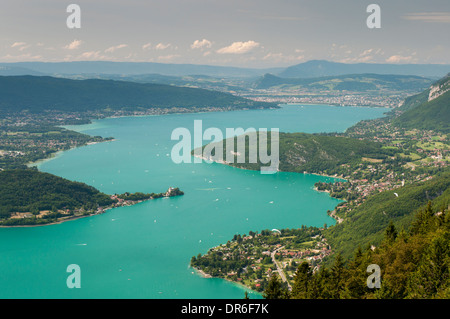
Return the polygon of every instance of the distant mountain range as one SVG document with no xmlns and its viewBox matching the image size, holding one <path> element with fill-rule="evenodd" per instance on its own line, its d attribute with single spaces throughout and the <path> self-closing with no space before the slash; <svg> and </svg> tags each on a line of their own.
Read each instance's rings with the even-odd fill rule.
<svg viewBox="0 0 450 319">
<path fill-rule="evenodd" d="M 43 76 L 0 76 L 0 113 L 17 112 L 25 110 L 32 112 L 39 112 L 49 110 L 76 112 L 93 111 L 106 109 L 111 110 L 143 110 L 153 108 L 210 108 L 245 109 L 277 107 L 274 103 L 257 102 L 226 93 L 202 89 L 156 84 L 94 79 L 82 80 L 76 80 Z"/>
<path fill-rule="evenodd" d="M 314 60 L 288 67 L 276 75 L 287 78 L 305 78 L 342 75 L 347 74 L 362 74 L 366 73 L 381 74 L 410 75 L 414 75 L 428 77 L 442 77 L 450 71 L 450 65 L 438 64 L 390 64 L 368 63 L 360 63 L 352 64 L 333 62 L 322 60 Z"/>
<path fill-rule="evenodd" d="M 200 75 L 204 75 L 220 77 L 255 77 L 260 76 L 266 73 L 276 73 L 280 72 L 285 68 L 277 68 L 257 69 L 219 66 L 186 64 L 170 64 L 147 62 L 120 62 L 98 61 L 77 61 L 73 62 L 28 62 L 6 63 L 0 63 L 0 75 L 24 75 L 23 70 L 29 70 L 29 72 L 37 72 L 42 75 L 62 75 L 85 74 L 101 74 L 128 75 L 157 74 L 171 76 Z M 9 72 L 17 68 L 18 74 L 3 74 L 1 67 L 9 67 Z"/>
<path fill-rule="evenodd" d="M 409 75 L 364 74 L 357 74 L 341 75 L 311 78 L 283 78 L 270 74 L 266 74 L 260 80 L 256 82 L 256 88 L 261 89 L 276 88 L 286 90 L 297 90 L 301 89 L 311 91 L 319 90 L 322 91 L 346 91 L 363 92 L 376 91 L 378 94 L 384 91 L 391 91 L 417 92 L 426 88 L 434 81 L 424 77 Z"/>
<path fill-rule="evenodd" d="M 123 75 L 156 74 L 172 76 L 199 75 L 204 75 L 218 77 L 258 77 L 269 73 L 285 78 L 307 78 L 342 75 L 347 74 L 361 74 L 366 73 L 381 74 L 412 75 L 439 78 L 450 72 L 450 65 L 436 64 L 394 64 L 360 63 L 352 64 L 333 62 L 322 60 L 313 60 L 284 68 L 265 68 L 261 69 L 206 65 L 184 64 L 170 64 L 147 62 L 120 62 L 98 61 L 52 62 L 32 62 L 0 63 L 0 75 L 62 75 L 85 74 L 108 74 Z"/>
</svg>

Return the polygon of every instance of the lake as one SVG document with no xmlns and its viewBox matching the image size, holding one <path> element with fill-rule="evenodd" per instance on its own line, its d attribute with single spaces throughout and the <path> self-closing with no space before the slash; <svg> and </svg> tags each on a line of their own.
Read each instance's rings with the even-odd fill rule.
<svg viewBox="0 0 450 319">
<path fill-rule="evenodd" d="M 69 127 L 85 134 L 115 137 L 113 141 L 84 146 L 61 153 L 57 157 L 38 163 L 38 169 L 72 180 L 84 182 L 108 194 L 128 192 L 164 192 L 170 187 L 178 187 L 185 192 L 184 196 L 147 201 L 133 206 L 112 209 L 103 214 L 47 226 L 0 229 L 0 298 L 243 298 L 246 289 L 238 285 L 221 279 L 200 277 L 189 265 L 191 257 L 232 239 L 233 235 L 268 229 L 297 228 L 302 225 L 313 226 L 333 225 L 335 221 L 325 213 L 341 202 L 313 189 L 316 181 L 332 181 L 333 178 L 314 175 L 279 172 L 275 174 L 264 175 L 257 171 L 243 170 L 216 163 L 190 163 L 175 164 L 170 157 L 171 149 L 178 141 L 171 141 L 171 131 L 181 126 L 193 131 L 194 120 L 203 120 L 203 128 L 216 127 L 225 132 L 225 128 L 279 128 L 280 132 L 341 132 L 361 120 L 380 117 L 389 109 L 316 105 L 286 105 L 280 109 L 114 118 L 99 120 L 87 125 Z M 69 274 L 66 270 L 69 264 L 78 264 L 81 270 L 81 288 L 68 289 L 66 281 Z M 262 298 L 259 294 L 251 292 L 249 298 Z"/>
</svg>

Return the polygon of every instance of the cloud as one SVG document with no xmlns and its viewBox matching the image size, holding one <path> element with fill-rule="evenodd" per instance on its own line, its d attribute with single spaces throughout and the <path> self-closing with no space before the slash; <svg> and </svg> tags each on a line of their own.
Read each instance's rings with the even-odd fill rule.
<svg viewBox="0 0 450 319">
<path fill-rule="evenodd" d="M 147 43 L 143 45 L 142 44 L 142 49 L 145 50 L 149 50 L 151 46 L 151 43 Z"/>
<path fill-rule="evenodd" d="M 110 53 L 111 53 L 119 49 L 121 49 L 129 46 L 126 44 L 118 44 L 120 45 L 113 46 L 106 49 L 105 52 Z"/>
<path fill-rule="evenodd" d="M 190 45 L 191 49 L 198 49 L 211 48 L 212 44 L 212 42 L 206 39 L 201 39 L 203 40 L 196 40 Z"/>
<path fill-rule="evenodd" d="M 14 42 L 11 46 L 11 48 L 17 47 L 21 47 L 26 45 L 26 43 L 24 42 Z"/>
<path fill-rule="evenodd" d="M 64 49 L 73 50 L 78 49 L 80 46 L 82 42 L 83 41 L 77 40 L 72 41 L 70 44 L 69 44 L 65 46 L 64 45 Z"/>
<path fill-rule="evenodd" d="M 260 46 L 260 43 L 250 40 L 251 41 L 243 42 L 235 42 L 230 45 L 231 46 L 224 47 L 216 51 L 217 53 L 222 54 L 243 54 L 249 52 L 254 49 Z"/>
<path fill-rule="evenodd" d="M 81 59 L 96 60 L 102 60 L 106 58 L 103 54 L 102 56 L 100 51 L 89 51 L 81 54 L 80 57 Z"/>
<path fill-rule="evenodd" d="M 450 23 L 450 12 L 420 12 L 418 13 L 412 13 L 402 16 L 402 18 L 406 20 L 419 21 L 433 23 Z"/>
<path fill-rule="evenodd" d="M 155 49 L 160 50 L 164 50 L 170 47 L 171 47 L 171 45 L 169 42 L 168 44 L 158 43 L 155 47 Z"/>
<path fill-rule="evenodd" d="M 341 46 L 342 50 L 333 55 L 337 60 L 338 62 L 345 63 L 366 63 L 373 62 L 375 58 L 379 57 L 379 56 L 384 54 L 380 48 L 372 48 L 366 49 L 360 52 L 359 53 L 348 49 L 347 46 Z"/>
<path fill-rule="evenodd" d="M 28 48 L 32 46 L 24 42 L 16 42 L 11 45 L 11 48 L 17 48 L 19 51 L 23 51 Z"/>
<path fill-rule="evenodd" d="M 374 49 L 372 48 L 370 49 L 364 50 L 360 55 L 360 57 L 366 56 L 370 54 Z"/>
<path fill-rule="evenodd" d="M 0 60 L 8 61 L 13 62 L 34 61 L 38 61 L 42 59 L 42 56 L 40 55 L 33 55 L 29 53 L 25 53 L 27 54 L 23 54 L 15 56 L 8 54 L 5 56 L 0 57 Z"/>
<path fill-rule="evenodd" d="M 161 61 L 171 61 L 177 58 L 181 57 L 181 55 L 175 54 L 171 54 L 173 55 L 158 56 L 157 59 Z"/>
<path fill-rule="evenodd" d="M 394 55 L 386 59 L 386 62 L 391 63 L 398 63 L 413 62 L 413 56 L 408 56 Z"/>
</svg>

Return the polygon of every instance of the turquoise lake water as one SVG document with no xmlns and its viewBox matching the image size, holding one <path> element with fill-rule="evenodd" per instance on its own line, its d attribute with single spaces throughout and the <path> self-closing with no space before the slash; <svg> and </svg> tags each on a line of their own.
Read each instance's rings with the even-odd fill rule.
<svg viewBox="0 0 450 319">
<path fill-rule="evenodd" d="M 282 173 L 263 175 L 258 172 L 238 169 L 215 163 L 187 164 L 174 164 L 170 157 L 171 149 L 177 142 L 170 139 L 172 130 L 178 127 L 185 127 L 193 131 L 194 120 L 202 120 L 204 129 L 209 127 L 226 128 L 279 128 L 281 132 L 328 132 L 343 131 L 360 120 L 381 117 L 387 109 L 375 108 L 339 107 L 320 105 L 289 105 L 277 110 L 242 111 L 115 118 L 100 120 L 88 125 L 70 127 L 90 135 L 112 136 L 116 140 L 70 150 L 38 165 L 39 170 L 91 185 L 108 194 L 131 192 L 164 192 L 169 187 L 178 187 L 185 192 L 184 196 L 148 201 L 132 206 L 113 209 L 103 214 L 47 226 L 22 228 L 0 228 L 0 298 L 243 298 L 245 288 L 221 279 L 202 278 L 189 267 L 191 257 L 232 239 L 234 234 L 277 228 L 297 228 L 302 225 L 315 226 L 332 225 L 336 222 L 325 213 L 335 207 L 339 201 L 313 189 L 315 181 L 332 181 L 332 178 L 306 174 Z M 69 275 L 66 271 L 69 264 L 78 264 L 81 270 L 81 288 L 68 289 L 66 280 Z M 261 298 L 257 293 L 250 293 L 250 298 Z"/>
</svg>

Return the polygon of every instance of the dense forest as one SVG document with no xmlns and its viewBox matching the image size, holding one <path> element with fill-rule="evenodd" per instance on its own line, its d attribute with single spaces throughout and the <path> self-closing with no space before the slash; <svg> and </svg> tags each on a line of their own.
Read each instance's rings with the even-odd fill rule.
<svg viewBox="0 0 450 319">
<path fill-rule="evenodd" d="M 446 91 L 448 92 L 430 101 L 427 101 L 417 106 L 410 109 L 395 119 L 393 123 L 398 126 L 411 129 L 426 129 L 446 133 L 450 132 L 449 122 L 450 116 L 450 91 Z"/>
<path fill-rule="evenodd" d="M 311 266 L 306 262 L 302 263 L 297 269 L 291 292 L 284 288 L 277 275 L 272 276 L 263 294 L 266 299 L 370 299 L 376 298 L 385 299 L 430 299 L 435 298 L 450 299 L 450 214 L 448 208 L 434 209 L 437 204 L 429 202 L 426 206 L 418 211 L 413 220 L 409 231 L 400 230 L 391 223 L 385 228 L 380 245 L 374 249 L 369 246 L 359 247 L 355 250 L 352 258 L 346 261 L 339 253 L 330 267 L 322 267 L 319 271 L 313 272 Z M 378 265 L 381 271 L 379 288 L 375 287 L 369 289 L 368 281 L 372 271 L 368 272 L 368 265 Z"/>
<path fill-rule="evenodd" d="M 450 73 L 448 75 L 437 81 L 428 89 L 416 95 L 407 98 L 399 109 L 403 113 L 392 120 L 394 125 L 409 129 L 423 129 L 446 133 L 450 132 L 449 122 L 450 116 Z"/>
<path fill-rule="evenodd" d="M 279 133 L 279 170 L 283 171 L 304 173 L 303 172 L 313 173 L 336 174 L 340 175 L 344 170 L 347 171 L 350 169 L 340 166 L 344 164 L 352 167 L 361 163 L 363 157 L 381 160 L 384 160 L 395 155 L 397 151 L 396 149 L 386 148 L 380 143 L 344 137 L 339 137 L 328 135 L 300 133 Z M 257 163 L 250 163 L 249 156 L 250 143 L 250 138 L 246 138 L 245 147 L 245 163 L 238 163 L 238 155 L 234 155 L 234 162 L 229 165 L 247 169 L 258 170 L 263 166 L 268 166 L 262 163 L 258 155 Z M 267 144 L 269 155 L 271 151 L 271 137 L 269 132 L 267 139 Z M 223 160 L 226 160 L 227 143 L 223 143 Z M 238 140 L 234 137 L 234 151 L 238 153 Z M 212 155 L 216 160 L 215 150 L 213 150 Z M 259 146 L 254 148 L 259 151 Z M 250 132 L 249 136 L 255 134 Z"/>
<path fill-rule="evenodd" d="M 381 241 L 383 237 L 383 231 L 391 221 L 399 229 L 409 230 L 415 212 L 432 200 L 434 210 L 441 210 L 450 204 L 450 172 L 448 171 L 436 176 L 430 180 L 423 182 L 404 186 L 395 190 L 390 190 L 371 196 L 363 203 L 357 207 L 353 208 L 347 215 L 344 222 L 324 230 L 324 234 L 331 246 L 345 258 L 349 258 L 358 246 L 374 245 L 378 245 Z"/>
<path fill-rule="evenodd" d="M 8 218 L 12 212 L 26 212 L 37 213 L 43 210 L 50 210 L 55 212 L 61 209 L 71 209 L 85 207 L 86 209 L 91 208 L 97 208 L 97 206 L 103 206 L 110 205 L 114 201 L 106 194 L 102 193 L 96 189 L 83 183 L 71 181 L 51 174 L 29 169 L 17 169 L 11 170 L 0 171 L 0 218 Z"/>
<path fill-rule="evenodd" d="M 106 109 L 111 110 L 137 110 L 153 108 L 191 108 L 214 107 L 233 109 L 244 109 L 278 107 L 273 103 L 257 102 L 225 93 L 201 89 L 158 84 L 140 83 L 121 81 L 89 79 L 85 80 L 75 80 L 43 76 L 0 76 L 0 113 L 11 113 L 27 110 L 33 113 L 56 110 L 70 112 L 80 112 Z"/>
<path fill-rule="evenodd" d="M 102 213 L 109 208 L 132 205 L 143 201 L 166 197 L 180 196 L 185 194 L 178 188 L 169 188 L 166 192 L 158 193 L 144 193 L 140 192 L 109 195 L 103 193 L 91 186 L 79 182 L 75 182 L 47 173 L 32 169 L 13 169 L 0 171 L 0 224 L 6 226 L 29 225 L 46 224 L 70 218 Z M 24 214 L 19 216 L 16 214 Z"/>
</svg>

